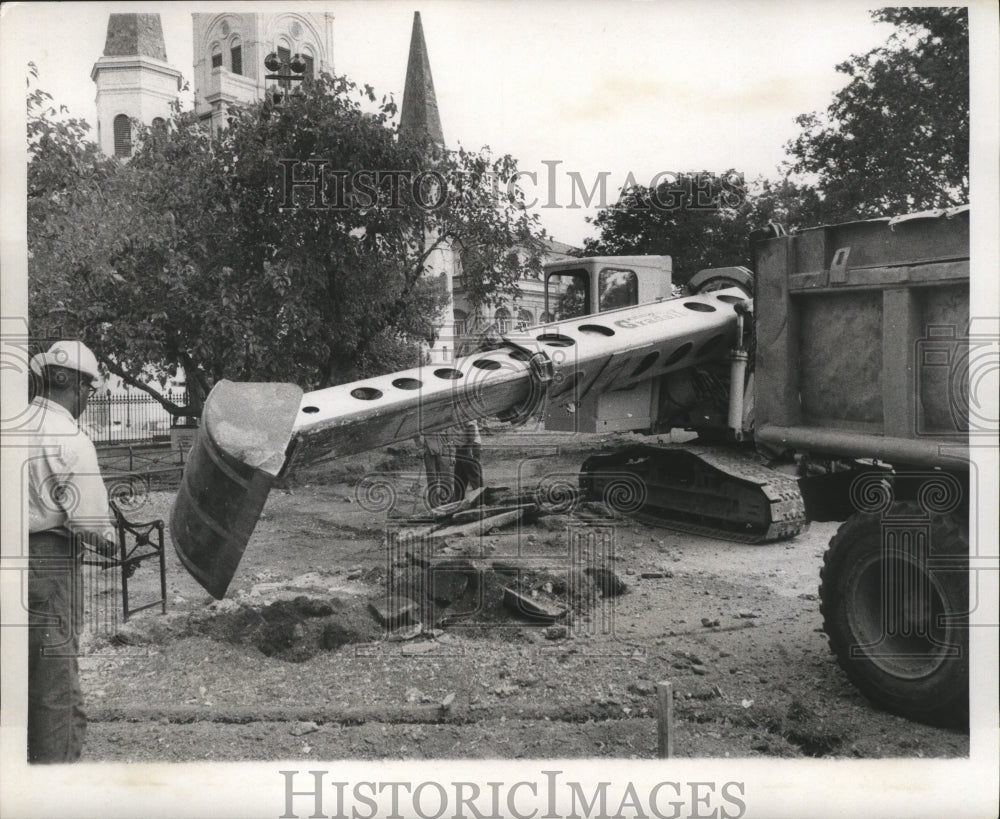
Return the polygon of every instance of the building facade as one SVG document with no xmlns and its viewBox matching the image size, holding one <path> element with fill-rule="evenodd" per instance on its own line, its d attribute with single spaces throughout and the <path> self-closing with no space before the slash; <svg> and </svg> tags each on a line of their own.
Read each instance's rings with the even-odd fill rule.
<svg viewBox="0 0 1000 819">
<path fill-rule="evenodd" d="M 224 127 L 229 106 L 252 103 L 263 99 L 270 85 L 278 85 L 281 81 L 268 81 L 264 60 L 268 54 L 275 53 L 283 65 L 288 65 L 295 55 L 299 55 L 305 66 L 304 77 L 333 71 L 333 15 L 328 13 L 309 13 L 285 12 L 274 14 L 225 12 L 218 13 L 192 13 L 195 111 L 204 120 L 209 121 L 214 129 Z"/>
<path fill-rule="evenodd" d="M 459 338 L 469 335 L 475 336 L 485 331 L 504 334 L 546 323 L 552 319 L 546 311 L 543 277 L 539 276 L 526 276 L 518 282 L 519 295 L 505 300 L 502 304 L 474 309 L 469 302 L 464 277 L 460 274 L 456 280 L 453 295 L 455 305 L 454 314 L 454 335 Z M 569 245 L 551 240 L 545 240 L 542 264 L 574 258 L 577 249 Z"/>
</svg>

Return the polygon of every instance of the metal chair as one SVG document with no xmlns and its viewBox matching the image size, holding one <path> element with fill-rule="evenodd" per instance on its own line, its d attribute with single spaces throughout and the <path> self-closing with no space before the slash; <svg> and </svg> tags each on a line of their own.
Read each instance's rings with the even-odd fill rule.
<svg viewBox="0 0 1000 819">
<path fill-rule="evenodd" d="M 121 571 L 123 614 L 125 622 L 134 613 L 160 605 L 162 613 L 166 615 L 166 573 L 164 539 L 164 521 L 160 519 L 141 523 L 128 520 L 113 500 L 109 505 L 115 518 L 119 555 L 118 561 Z M 130 609 L 128 581 L 139 564 L 150 559 L 158 559 L 160 582 L 160 598 Z"/>
</svg>

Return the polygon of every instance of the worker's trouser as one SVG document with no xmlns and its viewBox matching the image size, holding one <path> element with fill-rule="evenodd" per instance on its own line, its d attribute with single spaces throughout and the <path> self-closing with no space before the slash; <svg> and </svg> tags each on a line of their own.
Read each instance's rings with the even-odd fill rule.
<svg viewBox="0 0 1000 819">
<path fill-rule="evenodd" d="M 82 692 L 79 682 L 77 655 L 83 618 L 83 595 L 82 568 L 68 536 L 52 531 L 29 535 L 29 557 L 28 600 L 29 604 L 28 761 L 39 763 L 74 762 L 81 756 L 86 727 Z"/>
<path fill-rule="evenodd" d="M 483 486 L 483 479 L 481 461 L 481 444 L 472 443 L 458 446 L 455 455 L 455 471 L 456 493 L 460 499 L 468 493 Z"/>
<path fill-rule="evenodd" d="M 424 462 L 428 485 L 426 489 L 426 499 L 428 506 L 432 508 L 446 504 L 454 500 L 454 480 L 453 469 L 454 459 L 450 452 L 446 454 L 425 450 L 424 457 Z"/>
</svg>

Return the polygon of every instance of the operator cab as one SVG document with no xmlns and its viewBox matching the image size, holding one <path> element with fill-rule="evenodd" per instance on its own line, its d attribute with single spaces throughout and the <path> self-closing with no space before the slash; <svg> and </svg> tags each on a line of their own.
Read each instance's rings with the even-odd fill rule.
<svg viewBox="0 0 1000 819">
<path fill-rule="evenodd" d="M 667 298 L 672 295 L 672 261 L 670 256 L 581 257 L 545 265 L 545 312 L 555 321 L 576 318 Z"/>
</svg>

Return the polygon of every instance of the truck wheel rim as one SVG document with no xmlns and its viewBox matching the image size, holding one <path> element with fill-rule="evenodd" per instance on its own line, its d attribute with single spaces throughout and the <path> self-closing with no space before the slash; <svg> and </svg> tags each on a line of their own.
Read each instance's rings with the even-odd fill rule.
<svg viewBox="0 0 1000 819">
<path fill-rule="evenodd" d="M 908 555 L 887 552 L 861 561 L 849 575 L 845 603 L 846 616 L 850 631 L 857 641 L 851 647 L 851 658 L 868 660 L 885 673 L 897 678 L 913 680 L 930 676 L 961 649 L 953 640 L 953 631 L 942 620 L 947 610 L 944 593 L 933 575 Z"/>
</svg>

